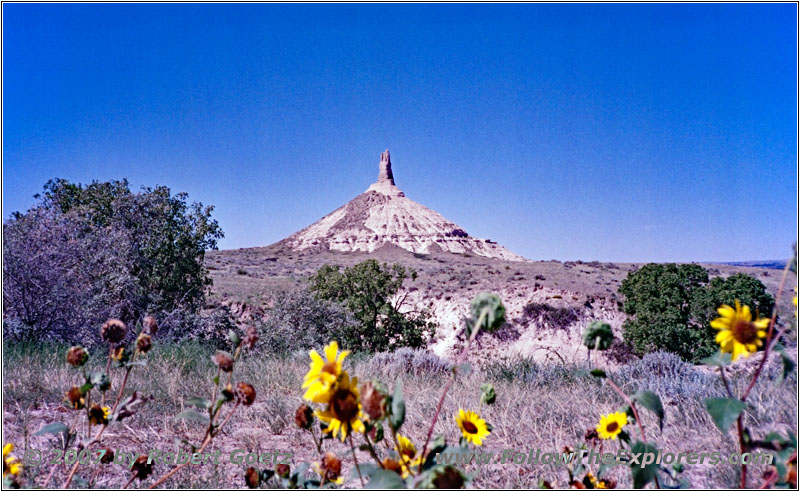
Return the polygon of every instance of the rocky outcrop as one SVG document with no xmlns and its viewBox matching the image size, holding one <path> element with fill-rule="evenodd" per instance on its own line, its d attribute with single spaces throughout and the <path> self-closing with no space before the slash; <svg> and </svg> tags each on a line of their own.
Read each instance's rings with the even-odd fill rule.
<svg viewBox="0 0 800 492">
<path fill-rule="evenodd" d="M 372 252 L 388 243 L 416 253 L 426 254 L 437 251 L 466 254 L 517 261 L 525 261 L 522 257 L 511 252 L 491 240 L 472 237 L 461 227 L 432 210 L 408 198 L 395 184 L 389 151 L 381 153 L 378 180 L 363 193 L 315 223 L 293 234 L 279 243 L 286 248 L 297 251 L 320 248 L 335 251 L 348 252 L 355 251 Z"/>
</svg>

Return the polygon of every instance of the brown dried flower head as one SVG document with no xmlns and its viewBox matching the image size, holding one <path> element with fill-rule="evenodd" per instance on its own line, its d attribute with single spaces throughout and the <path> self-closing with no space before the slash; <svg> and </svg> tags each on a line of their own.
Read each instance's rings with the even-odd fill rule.
<svg viewBox="0 0 800 492">
<path fill-rule="evenodd" d="M 288 464 L 282 463 L 277 465 L 276 464 L 275 472 L 277 476 L 284 479 L 289 478 L 290 472 L 290 467 Z"/>
<path fill-rule="evenodd" d="M 152 347 L 152 340 L 151 336 L 145 333 L 141 333 L 138 337 L 136 346 L 138 351 L 142 353 L 147 353 Z"/>
<path fill-rule="evenodd" d="M 342 468 L 341 460 L 332 452 L 326 452 L 322 458 L 321 467 L 325 480 L 333 482 L 337 480 L 341 474 Z"/>
<path fill-rule="evenodd" d="M 247 329 L 242 343 L 244 348 L 249 350 L 253 349 L 259 338 L 258 332 L 255 326 L 249 326 Z"/>
<path fill-rule="evenodd" d="M 108 410 L 106 407 L 105 411 L 101 406 L 94 402 L 88 410 L 88 416 L 89 422 L 95 425 L 100 425 L 108 423 Z"/>
<path fill-rule="evenodd" d="M 295 422 L 297 426 L 302 429 L 310 429 L 313 424 L 313 410 L 309 406 L 305 404 L 301 404 L 297 409 L 295 415 Z"/>
<path fill-rule="evenodd" d="M 80 367 L 84 365 L 88 359 L 89 356 L 87 351 L 83 347 L 79 346 L 72 346 L 67 352 L 66 359 L 68 363 L 74 367 Z"/>
<path fill-rule="evenodd" d="M 153 469 L 153 464 L 148 462 L 148 457 L 145 455 L 140 455 L 135 461 L 132 466 L 131 470 L 133 471 L 135 477 L 141 481 L 146 479 L 152 473 Z"/>
<path fill-rule="evenodd" d="M 79 387 L 73 387 L 67 392 L 66 399 L 70 404 L 73 409 L 80 409 L 84 408 L 85 404 L 83 393 Z"/>
<path fill-rule="evenodd" d="M 123 340 L 127 332 L 127 328 L 124 322 L 118 319 L 110 319 L 104 323 L 101 328 L 101 336 L 103 340 L 112 344 L 117 344 Z"/>
<path fill-rule="evenodd" d="M 256 397 L 256 393 L 254 388 L 251 384 L 243 382 L 239 382 L 236 387 L 236 394 L 237 398 L 240 402 L 246 406 L 252 405 Z"/>
<path fill-rule="evenodd" d="M 378 420 L 386 414 L 385 409 L 386 397 L 370 380 L 362 385 L 361 389 L 362 405 L 362 410 L 369 416 L 371 420 Z"/>
<path fill-rule="evenodd" d="M 245 472 L 244 476 L 246 485 L 252 489 L 257 488 L 260 484 L 260 473 L 256 468 L 252 467 L 248 467 Z"/>
<path fill-rule="evenodd" d="M 231 372 L 233 369 L 233 358 L 227 353 L 222 351 L 218 351 L 212 356 L 212 360 L 215 365 L 219 367 L 221 371 L 226 372 Z"/>
<path fill-rule="evenodd" d="M 158 325 L 156 320 L 153 316 L 147 315 L 149 316 L 145 316 L 142 322 L 143 328 L 143 332 L 151 336 L 153 336 L 157 333 L 158 329 Z"/>
<path fill-rule="evenodd" d="M 113 450 L 109 448 L 105 448 L 105 452 L 101 458 L 100 457 L 100 462 L 103 464 L 108 464 L 113 462 L 114 460 L 114 454 Z"/>
</svg>

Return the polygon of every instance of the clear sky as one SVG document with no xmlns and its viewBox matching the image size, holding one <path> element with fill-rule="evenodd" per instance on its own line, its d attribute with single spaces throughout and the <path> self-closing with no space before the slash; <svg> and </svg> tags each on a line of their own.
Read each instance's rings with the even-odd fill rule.
<svg viewBox="0 0 800 492">
<path fill-rule="evenodd" d="M 3 215 L 28 208 L 46 180 L 58 177 L 80 182 L 127 177 L 134 186 L 162 184 L 216 208 L 215 214 L 226 234 L 222 249 L 268 245 L 309 224 L 361 193 L 376 179 L 380 151 L 390 148 L 396 182 L 408 197 L 433 208 L 475 236 L 487 237 L 531 259 L 627 261 L 730 261 L 786 258 L 797 235 L 797 16 L 795 4 L 668 5 L 664 4 L 352 5 L 3 4 Z"/>
</svg>

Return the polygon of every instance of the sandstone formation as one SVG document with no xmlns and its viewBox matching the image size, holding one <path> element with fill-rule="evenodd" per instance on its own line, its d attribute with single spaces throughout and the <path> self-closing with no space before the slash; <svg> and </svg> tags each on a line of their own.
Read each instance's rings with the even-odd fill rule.
<svg viewBox="0 0 800 492">
<path fill-rule="evenodd" d="M 369 253 L 389 243 L 415 253 L 425 254 L 437 251 L 466 254 L 516 261 L 525 261 L 524 257 L 519 256 L 490 240 L 471 237 L 464 229 L 432 210 L 408 198 L 395 184 L 389 151 L 381 153 L 378 180 L 365 191 L 343 206 L 311 225 L 293 234 L 278 244 L 294 251 L 317 249 L 345 252 L 361 251 Z"/>
</svg>

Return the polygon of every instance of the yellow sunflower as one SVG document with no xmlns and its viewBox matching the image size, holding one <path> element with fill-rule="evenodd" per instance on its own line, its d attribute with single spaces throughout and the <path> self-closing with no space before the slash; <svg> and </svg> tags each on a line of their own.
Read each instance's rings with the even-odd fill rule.
<svg viewBox="0 0 800 492">
<path fill-rule="evenodd" d="M 622 412 L 616 412 L 601 417 L 600 421 L 596 428 L 597 433 L 601 439 L 616 439 L 618 435 L 622 432 L 623 427 L 627 424 L 627 415 Z"/>
<path fill-rule="evenodd" d="M 417 450 L 413 443 L 407 437 L 397 434 L 397 444 L 395 448 L 400 458 L 402 473 L 402 477 L 405 478 L 408 476 L 412 469 L 417 469 L 422 461 L 422 457 L 417 455 Z"/>
<path fill-rule="evenodd" d="M 310 369 L 306 375 L 302 388 L 307 389 L 304 398 L 307 400 L 318 403 L 328 403 L 333 392 L 332 387 L 342 373 L 342 364 L 345 358 L 351 352 L 347 351 L 338 352 L 338 342 L 332 341 L 323 349 L 327 360 L 325 360 L 318 354 L 316 350 L 311 350 L 309 353 L 311 360 L 309 365 Z"/>
<path fill-rule="evenodd" d="M 715 319 L 710 322 L 711 327 L 719 330 L 715 339 L 720 345 L 722 352 L 732 353 L 732 360 L 736 361 L 739 356 L 749 357 L 750 353 L 756 352 L 762 344 L 762 339 L 766 337 L 766 330 L 770 322 L 769 318 L 759 318 L 753 321 L 750 309 L 747 305 L 742 306 L 738 300 L 735 300 L 735 308 L 727 305 L 720 306 L 717 310 L 721 317 Z"/>
<path fill-rule="evenodd" d="M 105 406 L 101 407 L 97 404 L 93 404 L 89 410 L 88 415 L 89 422 L 93 425 L 99 425 L 108 424 L 108 419 L 110 411 L 109 407 Z"/>
<path fill-rule="evenodd" d="M 456 422 L 460 429 L 465 439 L 477 446 L 481 446 L 483 439 L 491 433 L 485 420 L 480 418 L 478 414 L 472 411 L 466 411 L 459 408 L 459 414 L 455 418 Z"/>
<path fill-rule="evenodd" d="M 365 418 L 361 411 L 360 394 L 358 387 L 358 380 L 355 376 L 351 379 L 346 371 L 342 371 L 337 383 L 333 385 L 327 410 L 323 411 L 318 410 L 314 413 L 321 421 L 326 423 L 327 427 L 324 432 L 331 433 L 333 437 L 337 437 L 337 433 L 341 435 L 340 440 L 344 440 L 350 432 L 365 433 L 365 428 L 361 419 Z"/>
<path fill-rule="evenodd" d="M 14 445 L 8 442 L 3 448 L 2 454 L 3 458 L 3 477 L 9 475 L 18 475 L 22 470 L 22 465 L 19 461 L 17 457 L 9 455 L 14 449 Z"/>
</svg>

